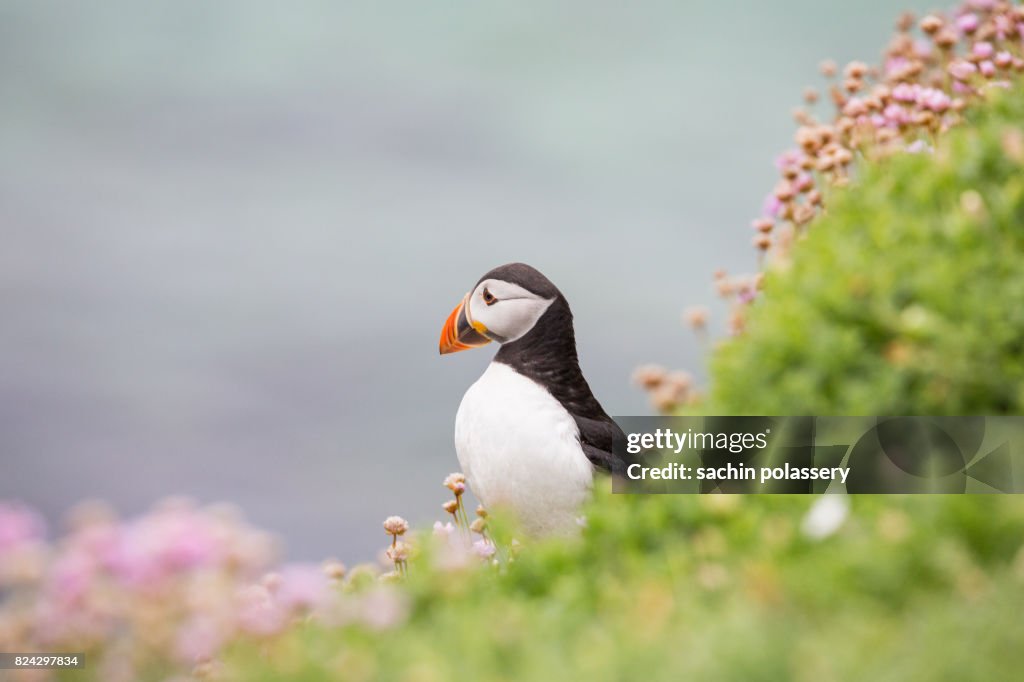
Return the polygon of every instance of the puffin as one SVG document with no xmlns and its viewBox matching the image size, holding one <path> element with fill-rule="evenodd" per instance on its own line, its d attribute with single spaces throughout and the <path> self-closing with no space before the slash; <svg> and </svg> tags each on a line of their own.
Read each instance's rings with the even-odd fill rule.
<svg viewBox="0 0 1024 682">
<path fill-rule="evenodd" d="M 526 534 L 533 536 L 564 535 L 575 533 L 582 523 L 579 509 L 591 494 L 596 470 L 622 476 L 629 463 L 613 452 L 613 440 L 624 437 L 620 428 L 598 403 L 579 366 L 571 309 L 565 297 L 553 283 L 538 270 L 521 262 L 495 267 L 480 278 L 449 315 L 440 334 L 439 351 L 444 355 L 496 343 L 501 345 L 485 372 L 466 392 L 456 413 L 454 441 L 459 462 L 470 488 L 485 507 L 511 510 Z"/>
</svg>

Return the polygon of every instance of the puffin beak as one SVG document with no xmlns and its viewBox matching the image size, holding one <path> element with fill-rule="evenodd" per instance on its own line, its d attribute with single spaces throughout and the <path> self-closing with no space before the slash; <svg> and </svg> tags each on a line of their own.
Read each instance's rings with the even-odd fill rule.
<svg viewBox="0 0 1024 682">
<path fill-rule="evenodd" d="M 488 329 L 481 323 L 471 323 L 467 314 L 469 293 L 455 308 L 448 317 L 441 332 L 439 347 L 440 354 L 447 354 L 465 350 L 485 345 L 492 340 L 483 335 Z"/>
</svg>

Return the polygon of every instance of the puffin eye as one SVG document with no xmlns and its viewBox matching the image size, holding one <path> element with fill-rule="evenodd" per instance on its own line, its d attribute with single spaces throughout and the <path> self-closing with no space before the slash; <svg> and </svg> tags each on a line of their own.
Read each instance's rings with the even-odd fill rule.
<svg viewBox="0 0 1024 682">
<path fill-rule="evenodd" d="M 488 306 L 492 305 L 497 302 L 497 298 L 486 288 L 485 288 L 482 294 L 483 300 Z"/>
</svg>

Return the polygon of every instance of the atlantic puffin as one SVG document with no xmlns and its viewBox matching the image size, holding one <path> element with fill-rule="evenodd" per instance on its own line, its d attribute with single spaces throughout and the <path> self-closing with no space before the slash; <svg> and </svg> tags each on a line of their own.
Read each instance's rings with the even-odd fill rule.
<svg viewBox="0 0 1024 682">
<path fill-rule="evenodd" d="M 594 396 L 579 367 L 572 316 L 568 302 L 558 288 L 537 269 L 522 263 L 510 263 L 487 271 L 452 311 L 442 329 L 439 346 L 442 355 L 482 346 L 494 341 L 501 346 L 483 375 L 465 392 L 455 419 L 455 444 L 459 463 L 472 491 L 485 506 L 510 509 L 527 534 L 537 536 L 573 533 L 578 524 L 580 507 L 590 494 L 596 469 L 620 476 L 628 464 L 613 452 L 613 440 L 623 433 Z"/>
</svg>

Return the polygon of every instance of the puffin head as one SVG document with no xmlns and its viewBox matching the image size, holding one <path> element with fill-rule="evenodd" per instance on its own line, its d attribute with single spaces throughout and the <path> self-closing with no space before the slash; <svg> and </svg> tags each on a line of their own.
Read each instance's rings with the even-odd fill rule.
<svg viewBox="0 0 1024 682">
<path fill-rule="evenodd" d="M 451 312 L 441 332 L 439 350 L 442 355 L 485 345 L 492 341 L 504 344 L 518 340 L 530 332 L 552 304 L 562 296 L 559 290 L 542 274 L 531 266 L 521 263 L 512 263 L 495 268 L 484 275 Z"/>
</svg>

